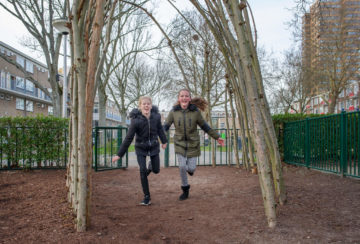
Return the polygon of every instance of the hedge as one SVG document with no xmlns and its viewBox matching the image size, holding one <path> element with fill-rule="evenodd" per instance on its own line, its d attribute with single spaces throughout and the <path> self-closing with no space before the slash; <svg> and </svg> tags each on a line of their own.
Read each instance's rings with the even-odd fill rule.
<svg viewBox="0 0 360 244">
<path fill-rule="evenodd" d="M 19 168 L 60 167 L 66 167 L 66 155 L 67 145 L 63 142 L 66 142 L 68 126 L 68 119 L 58 118 L 51 116 L 39 116 L 35 117 L 0 117 L 0 168 Z"/>
</svg>

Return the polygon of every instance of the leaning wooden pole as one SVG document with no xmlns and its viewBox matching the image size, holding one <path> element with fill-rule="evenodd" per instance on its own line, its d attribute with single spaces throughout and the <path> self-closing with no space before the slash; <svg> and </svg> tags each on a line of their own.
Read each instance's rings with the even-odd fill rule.
<svg viewBox="0 0 360 244">
<path fill-rule="evenodd" d="M 207 22 L 223 54 L 231 57 L 227 63 L 229 70 L 233 67 L 235 72 L 234 87 L 240 87 L 239 95 L 236 90 L 237 98 L 246 102 L 246 110 L 251 116 L 254 144 L 256 151 L 256 161 L 258 166 L 260 186 L 262 193 L 265 212 L 269 227 L 276 227 L 275 195 L 269 157 L 270 159 L 269 150 L 265 136 L 267 127 L 266 127 L 261 108 L 261 99 L 264 99 L 259 93 L 256 77 L 255 70 L 253 66 L 252 55 L 257 58 L 256 54 L 252 53 L 248 45 L 249 39 L 247 38 L 245 26 L 241 14 L 242 6 L 240 6 L 239 1 L 233 0 L 216 1 L 204 0 L 207 8 L 206 13 L 202 5 L 196 0 L 190 0 L 202 15 Z"/>
<path fill-rule="evenodd" d="M 261 101 L 261 109 L 263 117 L 266 127 L 266 134 L 265 134 L 271 156 L 270 156 L 272 168 L 272 172 L 274 184 L 275 191 L 279 202 L 282 206 L 286 201 L 286 191 L 285 186 L 282 175 L 281 160 L 278 144 L 273 123 L 271 117 L 270 110 L 265 94 L 265 90 L 262 81 L 261 71 L 259 62 L 257 58 L 256 51 L 252 37 L 249 15 L 246 7 L 245 6 L 242 12 L 244 17 L 247 37 L 251 41 L 247 42 L 252 54 L 252 64 L 254 68 L 254 73 L 256 78 L 258 91 L 260 95 L 264 98 Z M 243 6 L 248 2 L 243 0 L 242 2 Z"/>
</svg>

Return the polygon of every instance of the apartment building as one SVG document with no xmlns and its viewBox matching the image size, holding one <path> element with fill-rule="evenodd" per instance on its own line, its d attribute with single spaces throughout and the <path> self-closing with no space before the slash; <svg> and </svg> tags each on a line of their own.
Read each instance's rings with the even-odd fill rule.
<svg viewBox="0 0 360 244">
<path fill-rule="evenodd" d="M 343 111 L 351 112 L 354 111 L 358 111 L 360 108 L 360 86 L 359 82 L 353 82 L 348 85 L 346 89 L 341 92 L 337 100 L 334 113 L 339 113 Z M 318 94 L 320 95 L 313 96 L 307 104 L 305 109 L 305 113 L 310 114 L 324 114 L 328 113 L 328 105 L 326 102 L 327 100 L 330 104 L 332 101 L 328 99 L 328 94 Z M 290 110 L 290 113 L 294 113 L 299 110 L 300 103 L 294 103 L 293 106 L 295 108 Z"/>
<path fill-rule="evenodd" d="M 114 101 L 108 100 L 107 99 L 106 108 L 106 126 L 118 126 L 122 124 L 122 119 L 120 114 Z M 95 98 L 93 112 L 93 126 L 98 126 L 99 124 L 99 106 L 98 97 L 96 96 Z M 130 124 L 130 120 L 126 118 L 125 122 L 126 124 Z"/>
<path fill-rule="evenodd" d="M 20 66 L 34 79 L 50 91 L 51 89 L 48 80 L 48 73 L 47 66 L 41 63 L 35 59 L 23 53 L 0 41 L 0 50 L 1 54 L 0 61 L 0 117 L 9 116 L 33 116 L 40 114 L 47 115 L 52 114 L 53 111 L 51 99 L 31 81 L 25 78 L 26 77 L 24 73 L 21 69 L 16 67 L 16 64 Z"/>
<path fill-rule="evenodd" d="M 313 82 L 312 93 L 314 95 L 306 106 L 306 113 L 327 113 L 328 109 L 327 102 L 332 103 L 329 86 L 336 86 L 344 88 L 336 101 L 336 107 L 335 112 L 340 112 L 343 110 L 351 111 L 356 110 L 359 106 L 360 59 L 360 0 L 316 0 L 310 8 L 310 12 L 303 16 L 302 56 L 304 66 L 311 74 L 311 79 Z M 300 104 L 294 104 L 295 109 Z"/>
</svg>

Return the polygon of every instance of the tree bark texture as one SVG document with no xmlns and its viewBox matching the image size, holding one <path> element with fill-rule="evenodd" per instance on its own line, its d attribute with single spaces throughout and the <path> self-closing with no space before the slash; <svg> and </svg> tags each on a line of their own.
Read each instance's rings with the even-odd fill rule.
<svg viewBox="0 0 360 244">
<path fill-rule="evenodd" d="M 77 218 L 76 225 L 77 231 L 81 232 L 85 231 L 90 224 L 91 177 L 92 155 L 92 116 L 94 103 L 95 89 L 95 77 L 99 59 L 100 41 L 104 18 L 104 0 L 97 1 L 73 1 L 71 21 L 72 20 L 73 49 L 74 51 L 73 59 L 74 69 L 74 80 L 76 81 L 77 95 L 77 114 L 72 115 L 77 118 L 77 124 L 73 127 L 77 127 L 77 146 L 75 150 L 77 150 L 77 169 L 74 169 L 74 174 L 77 170 L 78 175 L 73 178 L 78 180 L 77 191 L 77 200 L 75 206 L 77 203 Z"/>
</svg>

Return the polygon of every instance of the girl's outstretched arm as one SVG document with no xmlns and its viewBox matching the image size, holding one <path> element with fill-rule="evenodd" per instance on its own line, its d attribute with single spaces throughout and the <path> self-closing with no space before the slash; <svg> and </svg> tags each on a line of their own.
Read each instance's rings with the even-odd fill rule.
<svg viewBox="0 0 360 244">
<path fill-rule="evenodd" d="M 133 139 L 135 135 L 136 131 L 136 124 L 135 119 L 132 119 L 131 122 L 128 132 L 124 140 L 121 144 L 120 148 L 117 154 L 120 158 L 125 154 Z"/>
</svg>

